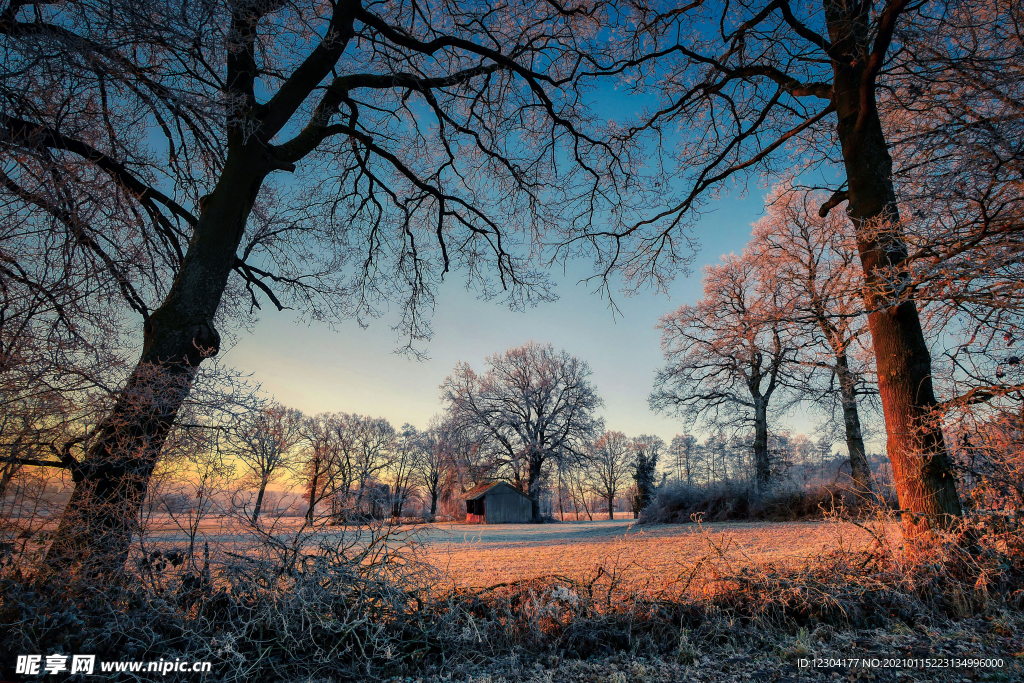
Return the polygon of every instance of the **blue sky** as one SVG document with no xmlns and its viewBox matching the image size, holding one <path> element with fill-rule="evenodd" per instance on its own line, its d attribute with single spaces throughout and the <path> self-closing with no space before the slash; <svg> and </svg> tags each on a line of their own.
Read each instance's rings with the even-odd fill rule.
<svg viewBox="0 0 1024 683">
<path fill-rule="evenodd" d="M 588 263 L 570 263 L 565 276 L 556 275 L 558 301 L 515 313 L 497 303 L 478 300 L 473 293 L 465 291 L 457 275 L 441 287 L 433 320 L 434 338 L 423 346 L 431 359 L 419 362 L 393 352 L 398 344 L 387 315 L 362 329 L 353 321 L 343 323 L 335 332 L 320 324 L 296 323 L 294 313 L 265 310 L 252 335 L 243 332 L 238 344 L 224 355 L 224 361 L 252 375 L 278 401 L 307 412 L 341 411 L 385 417 L 397 427 L 406 422 L 424 428 L 432 415 L 440 410 L 439 386 L 460 359 L 482 371 L 486 356 L 532 340 L 562 348 L 587 361 L 593 370 L 593 380 L 606 405 L 602 411 L 608 428 L 634 436 L 643 433 L 659 435 L 667 441 L 686 427 L 677 421 L 650 412 L 647 402 L 655 371 L 662 363 L 659 332 L 654 328 L 660 316 L 684 303 L 692 303 L 701 297 L 700 268 L 730 252 L 739 253 L 749 238 L 752 224 L 761 214 L 766 189 L 752 188 L 747 198 L 723 198 L 700 221 L 696 233 L 702 245 L 690 277 L 680 276 L 670 289 L 670 298 L 650 292 L 616 299 L 621 315 L 613 316 L 607 302 L 576 281 L 588 274 Z M 802 417 L 786 420 L 798 431 L 808 431 L 812 426 Z"/>
<path fill-rule="evenodd" d="M 620 315 L 614 315 L 606 302 L 578 280 L 591 274 L 589 262 L 568 263 L 565 275 L 555 274 L 557 301 L 514 313 L 495 301 L 485 302 L 465 290 L 459 273 L 453 273 L 438 291 L 431 342 L 417 346 L 427 352 L 429 360 L 419 361 L 394 353 L 400 343 L 392 329 L 398 316 L 384 316 L 363 329 L 354 321 L 345 321 L 333 331 L 323 324 L 296 323 L 293 311 L 278 312 L 266 305 L 252 334 L 242 332 L 238 344 L 222 356 L 225 362 L 248 374 L 281 403 L 308 412 L 339 411 L 385 417 L 396 427 L 408 422 L 422 428 L 441 409 L 439 386 L 459 361 L 467 361 L 476 371 L 483 371 L 485 357 L 528 342 L 550 343 L 587 361 L 593 371 L 592 379 L 605 403 L 602 413 L 607 427 L 630 435 L 655 434 L 668 441 L 678 432 L 699 430 L 650 411 L 647 402 L 656 370 L 663 364 L 659 331 L 654 328 L 662 314 L 702 297 L 701 267 L 718 261 L 722 255 L 741 251 L 751 236 L 752 225 L 762 214 L 767 188 L 750 186 L 744 198 L 737 191 L 703 207 L 703 215 L 693 234 L 701 244 L 689 276 L 679 275 L 666 297 L 647 290 L 631 297 L 616 296 Z M 614 86 L 595 90 L 591 107 L 603 120 L 627 120 L 645 106 L 656 106 L 654 98 L 618 92 Z M 778 420 L 797 432 L 811 433 L 814 423 L 801 414 Z"/>
</svg>

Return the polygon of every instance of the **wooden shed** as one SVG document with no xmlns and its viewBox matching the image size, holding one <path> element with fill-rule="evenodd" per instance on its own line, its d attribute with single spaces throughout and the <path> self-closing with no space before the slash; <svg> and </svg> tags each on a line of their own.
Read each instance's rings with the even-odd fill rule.
<svg viewBox="0 0 1024 683">
<path fill-rule="evenodd" d="M 524 523 L 532 521 L 532 502 L 529 497 L 506 482 L 494 482 L 482 484 L 467 492 L 462 496 L 467 502 L 467 523 L 499 524 L 504 523 Z"/>
</svg>

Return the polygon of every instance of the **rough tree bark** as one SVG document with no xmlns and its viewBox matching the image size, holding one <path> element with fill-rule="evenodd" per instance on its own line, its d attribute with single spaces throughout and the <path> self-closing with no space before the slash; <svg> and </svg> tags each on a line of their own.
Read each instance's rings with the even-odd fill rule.
<svg viewBox="0 0 1024 683">
<path fill-rule="evenodd" d="M 539 498 L 540 494 L 540 482 L 543 459 L 539 451 L 535 456 L 530 458 L 528 472 L 528 494 L 531 500 L 531 520 L 538 523 L 541 519 L 540 504 Z"/>
<path fill-rule="evenodd" d="M 257 493 L 257 497 L 255 502 L 252 516 L 252 520 L 254 524 L 257 522 L 260 514 L 266 490 L 269 480 L 267 476 L 263 476 L 260 480 L 260 482 Z"/>
<path fill-rule="evenodd" d="M 840 399 L 843 413 L 846 442 L 851 466 L 851 475 L 856 491 L 863 493 L 869 493 L 873 490 L 870 466 L 867 460 L 862 429 L 860 421 L 855 388 L 855 379 L 849 371 L 849 362 L 846 354 L 838 354 L 836 360 L 836 372 L 840 386 Z"/>
<path fill-rule="evenodd" d="M 755 468 L 755 484 L 757 493 L 762 494 L 768 489 L 771 479 L 770 462 L 768 450 L 768 429 L 767 418 L 768 398 L 754 397 L 754 429 L 753 452 Z"/>
<path fill-rule="evenodd" d="M 262 146 L 254 140 L 247 145 L 234 140 L 216 188 L 209 196 L 179 273 L 162 305 L 144 323 L 144 346 L 140 359 L 109 415 L 98 426 L 86 456 L 73 475 L 75 486 L 45 559 L 50 570 L 82 569 L 98 574 L 123 566 L 136 528 L 137 519 L 157 458 L 178 411 L 189 392 L 194 374 L 203 359 L 218 353 L 220 341 L 213 319 L 235 262 L 235 255 L 261 184 L 272 168 Z"/>
<path fill-rule="evenodd" d="M 931 360 L 915 302 L 900 291 L 900 271 L 908 255 L 899 216 L 893 179 L 893 165 L 876 105 L 875 79 L 887 50 L 872 49 L 872 43 L 888 39 L 906 3 L 899 1 L 887 5 L 873 39 L 868 13 L 856 6 L 825 0 L 829 34 L 833 44 L 833 102 L 838 116 L 837 129 L 847 176 L 847 212 L 853 224 L 864 271 L 868 322 L 875 350 L 880 397 L 886 422 L 888 451 L 903 517 L 905 534 L 911 538 L 932 527 L 947 528 L 962 511 L 940 425 L 933 411 L 937 404 L 932 385 Z"/>
<path fill-rule="evenodd" d="M 305 516 L 307 523 L 312 524 L 315 518 L 315 512 L 317 497 L 319 478 L 318 463 L 313 464 L 313 472 L 309 486 L 309 504 Z"/>
</svg>

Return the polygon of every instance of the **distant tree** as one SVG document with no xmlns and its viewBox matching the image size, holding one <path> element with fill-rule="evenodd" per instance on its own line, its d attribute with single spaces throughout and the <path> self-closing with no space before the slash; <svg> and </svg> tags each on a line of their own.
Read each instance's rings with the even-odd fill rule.
<svg viewBox="0 0 1024 683">
<path fill-rule="evenodd" d="M 338 441 L 340 457 L 338 464 L 342 471 L 340 478 L 342 496 L 353 511 L 372 513 L 374 508 L 380 504 L 379 498 L 381 491 L 379 484 L 380 475 L 391 465 L 396 431 L 386 419 L 352 414 L 339 413 L 335 422 L 335 430 Z"/>
<path fill-rule="evenodd" d="M 338 463 L 339 453 L 334 437 L 336 432 L 333 423 L 334 417 L 329 413 L 321 413 L 314 416 L 306 416 L 302 426 L 302 432 L 306 447 L 297 471 L 306 488 L 304 495 L 308 505 L 306 515 L 307 525 L 315 522 L 317 504 L 333 495 L 337 487 Z"/>
<path fill-rule="evenodd" d="M 416 482 L 425 491 L 429 501 L 428 518 L 433 520 L 437 513 L 438 503 L 444 492 L 445 483 L 450 480 L 450 474 L 456 466 L 458 446 L 458 432 L 440 416 L 435 415 L 431 420 L 427 430 L 421 433 L 421 447 L 418 452 L 418 457 L 414 463 Z"/>
<path fill-rule="evenodd" d="M 594 520 L 588 495 L 591 490 L 592 481 L 591 464 L 586 460 L 570 461 L 562 459 L 556 462 L 556 468 L 565 493 L 571 502 L 576 521 L 581 519 L 581 512 L 587 516 L 588 520 Z"/>
<path fill-rule="evenodd" d="M 633 457 L 632 478 L 634 482 L 635 490 L 633 501 L 633 510 L 635 519 L 654 500 L 657 483 L 657 468 L 663 443 L 659 437 L 641 436 L 635 438 L 632 442 Z"/>
<path fill-rule="evenodd" d="M 877 381 L 874 376 L 867 322 L 863 309 L 863 274 L 858 262 L 858 253 L 846 220 L 831 212 L 822 217 L 817 209 L 828 200 L 824 194 L 800 192 L 784 184 L 776 187 L 768 197 L 766 215 L 756 223 L 749 249 L 760 270 L 760 278 L 779 295 L 779 304 L 774 308 L 799 347 L 799 363 L 806 371 L 807 383 L 796 373 L 790 373 L 796 387 L 814 406 L 840 406 L 854 485 L 861 492 L 871 491 L 871 472 L 867 461 L 857 397 L 877 394 Z M 863 342 L 868 344 L 868 353 L 863 353 Z"/>
<path fill-rule="evenodd" d="M 693 478 L 698 469 L 698 451 L 700 446 L 696 437 L 689 434 L 677 434 L 673 438 L 669 448 L 669 452 L 673 460 L 673 465 L 676 471 L 676 479 L 685 482 L 688 488 L 693 486 Z"/>
<path fill-rule="evenodd" d="M 391 494 L 392 498 L 391 515 L 395 518 L 401 517 L 405 504 L 413 493 L 415 486 L 414 476 L 418 463 L 423 461 L 428 445 L 426 433 L 420 431 L 413 425 L 405 423 L 398 432 L 393 443 L 392 452 L 388 469 L 392 489 Z"/>
<path fill-rule="evenodd" d="M 460 363 L 442 385 L 442 398 L 453 421 L 464 434 L 472 434 L 480 446 L 492 452 L 499 461 L 514 472 L 526 471 L 526 491 L 532 500 L 532 516 L 535 521 L 540 519 L 539 500 L 542 469 L 550 460 L 577 459 L 585 457 L 587 446 L 604 425 L 593 413 L 603 404 L 590 380 L 591 371 L 587 363 L 563 351 L 556 352 L 551 344 L 530 343 L 486 358 L 487 373 L 478 376 L 467 363 Z"/>
<path fill-rule="evenodd" d="M 592 492 L 607 503 L 608 519 L 614 519 L 614 501 L 621 493 L 628 480 L 633 457 L 630 440 L 622 432 L 607 431 L 596 440 L 590 450 L 585 467 Z"/>
<path fill-rule="evenodd" d="M 300 411 L 277 405 L 272 405 L 258 411 L 244 419 L 231 430 L 227 447 L 231 455 L 241 463 L 248 475 L 247 480 L 255 486 L 257 493 L 251 516 L 254 523 L 258 520 L 267 487 L 272 480 L 292 467 L 296 453 L 295 448 L 302 438 L 303 415 Z"/>
<path fill-rule="evenodd" d="M 429 430 L 425 433 L 423 446 L 419 458 L 415 464 L 417 480 L 426 494 L 428 502 L 427 515 L 431 522 L 436 517 L 438 504 L 442 491 L 443 473 L 446 465 L 450 460 L 441 440 L 435 432 Z"/>
<path fill-rule="evenodd" d="M 783 325 L 774 314 L 775 293 L 759 289 L 758 264 L 750 254 L 725 256 L 722 264 L 704 268 L 704 297 L 695 304 L 683 306 L 661 318 L 662 348 L 668 364 L 657 373 L 650 403 L 653 409 L 715 426 L 753 427 L 754 480 L 756 488 L 762 492 L 769 486 L 771 469 L 768 448 L 769 403 L 784 388 L 786 373 L 791 372 L 795 348 Z"/>
</svg>

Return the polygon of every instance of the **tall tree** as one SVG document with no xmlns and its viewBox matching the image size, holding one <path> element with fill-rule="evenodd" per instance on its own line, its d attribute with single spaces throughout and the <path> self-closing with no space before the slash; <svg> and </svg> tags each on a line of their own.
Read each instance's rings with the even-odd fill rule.
<svg viewBox="0 0 1024 683">
<path fill-rule="evenodd" d="M 299 478 L 305 484 L 308 506 L 306 514 L 306 524 L 313 524 L 316 519 L 316 506 L 322 501 L 334 495 L 338 486 L 340 450 L 336 440 L 335 417 L 329 413 L 321 413 L 314 416 L 307 416 L 302 426 L 302 435 L 306 445 L 298 471 Z"/>
<path fill-rule="evenodd" d="M 428 519 L 433 520 L 436 516 L 439 502 L 446 482 L 450 477 L 446 476 L 454 469 L 456 458 L 458 430 L 439 416 L 433 416 L 427 430 L 422 433 L 421 447 L 418 453 L 418 459 L 414 462 L 415 475 L 418 485 L 424 489 L 429 500 Z"/>
<path fill-rule="evenodd" d="M 780 184 L 768 197 L 767 214 L 755 224 L 750 249 L 757 262 L 766 285 L 778 293 L 781 302 L 775 308 L 781 321 L 793 330 L 793 337 L 801 338 L 799 364 L 809 371 L 810 382 L 799 388 L 817 405 L 836 404 L 828 398 L 837 397 L 842 416 L 852 476 L 856 488 L 863 492 L 871 491 L 871 474 L 866 454 L 857 397 L 870 393 L 866 382 L 873 379 L 871 363 L 864 363 L 858 344 L 867 334 L 863 311 L 862 281 L 855 244 L 847 234 L 845 222 L 831 212 L 824 216 L 818 215 L 818 209 L 828 198 L 819 194 L 808 194 Z"/>
<path fill-rule="evenodd" d="M 340 503 L 358 514 L 372 511 L 372 507 L 381 501 L 373 500 L 375 487 L 379 484 L 379 476 L 391 465 L 396 431 L 386 419 L 353 414 L 337 413 L 332 423 L 338 454 L 336 461 L 337 472 L 335 492 Z"/>
<path fill-rule="evenodd" d="M 548 460 L 584 458 L 589 443 L 603 428 L 603 422 L 593 414 L 603 404 L 590 380 L 591 371 L 587 363 L 563 350 L 556 352 L 553 346 L 531 343 L 486 358 L 487 372 L 478 376 L 468 364 L 460 362 L 442 385 L 442 398 L 453 420 L 464 430 L 470 432 L 506 466 L 513 470 L 526 472 L 526 490 L 532 501 L 532 516 L 535 521 L 540 519 L 539 501 L 541 474 Z"/>
<path fill-rule="evenodd" d="M 87 329 L 70 317 L 70 301 L 85 301 L 96 311 L 110 301 L 119 316 L 93 315 L 95 339 L 112 326 L 120 350 L 139 354 L 110 385 L 117 399 L 84 447 L 71 451 L 76 485 L 47 556 L 54 570 L 94 563 L 105 572 L 123 565 L 152 469 L 201 363 L 218 352 L 228 321 L 266 302 L 328 320 L 373 317 L 387 301 L 398 302 L 409 343 L 430 335 L 421 311 L 433 305 L 433 289 L 447 272 L 462 268 L 470 285 L 487 297 L 502 293 L 513 307 L 549 297 L 546 280 L 530 263 L 550 225 L 573 234 L 608 206 L 624 205 L 634 187 L 632 159 L 612 148 L 592 120 L 584 93 L 607 44 L 601 29 L 613 14 L 601 6 L 569 8 L 557 4 L 469 2 L 414 3 L 229 1 L 132 3 L 120 0 L 102 3 L 10 2 L 0 12 L 0 36 L 5 52 L 2 104 L 4 217 L 33 224 L 4 243 L 6 276 L 41 294 L 64 332 Z M 62 281 L 47 254 L 74 255 L 75 276 Z"/>
<path fill-rule="evenodd" d="M 423 460 L 428 443 L 425 434 L 412 425 L 405 423 L 397 434 L 393 442 L 392 453 L 388 467 L 389 478 L 392 487 L 391 494 L 391 516 L 400 519 L 405 505 L 415 490 L 414 473 L 417 467 L 417 463 Z"/>
<path fill-rule="evenodd" d="M 875 0 L 853 3 L 830 0 L 798 4 L 785 0 L 741 0 L 737 2 L 695 2 L 681 8 L 672 3 L 636 3 L 636 90 L 661 89 L 662 101 L 637 129 L 647 130 L 659 145 L 681 128 L 684 132 L 674 152 L 663 155 L 673 164 L 665 183 L 680 190 L 662 204 L 661 225 L 651 233 L 651 220 L 635 222 L 634 230 L 648 230 L 649 256 L 642 264 L 630 263 L 630 270 L 655 276 L 656 263 L 669 235 L 698 215 L 703 202 L 730 182 L 742 182 L 752 174 L 789 174 L 796 158 L 799 168 L 816 167 L 835 161 L 844 176 L 820 210 L 826 212 L 843 203 L 853 226 L 865 282 L 865 304 L 876 357 L 880 398 L 887 426 L 888 446 L 907 535 L 947 524 L 962 513 L 941 428 L 933 413 L 937 403 L 933 386 L 931 360 L 913 291 L 907 288 L 909 250 L 897 200 L 892 157 L 877 102 L 896 64 L 905 61 L 897 33 L 905 24 L 910 32 L 930 4 L 897 0 Z"/>
<path fill-rule="evenodd" d="M 753 427 L 754 483 L 759 492 L 764 492 L 772 480 L 768 446 L 769 402 L 784 388 L 786 372 L 791 372 L 795 349 L 782 324 L 774 313 L 771 296 L 758 288 L 756 260 L 746 253 L 741 257 L 725 256 L 721 265 L 706 267 L 704 271 L 704 297 L 694 305 L 685 305 L 661 318 L 662 346 L 667 365 L 657 373 L 650 403 L 653 409 L 718 426 Z"/>
</svg>

